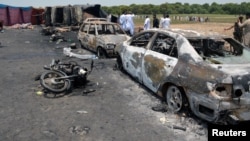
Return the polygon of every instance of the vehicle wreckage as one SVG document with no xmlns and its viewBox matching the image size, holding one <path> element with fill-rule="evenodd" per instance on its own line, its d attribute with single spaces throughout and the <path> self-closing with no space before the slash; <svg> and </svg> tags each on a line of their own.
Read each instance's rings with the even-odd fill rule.
<svg viewBox="0 0 250 141">
<path fill-rule="evenodd" d="M 209 122 L 219 124 L 236 124 L 240 122 L 250 120 L 250 50 L 234 39 L 223 35 L 219 36 L 206 36 L 194 31 L 177 29 L 164 30 L 160 29 L 151 29 L 139 33 L 130 39 L 120 44 L 116 49 L 118 53 L 117 64 L 119 68 L 125 71 L 138 81 L 160 96 L 165 98 L 169 109 L 174 112 L 179 112 L 185 108 L 189 109 L 198 117 Z"/>
<path fill-rule="evenodd" d="M 116 45 L 130 38 L 122 29 L 117 23 L 110 22 L 103 18 L 87 18 L 80 27 L 79 30 L 77 37 L 80 43 L 82 48 L 87 49 L 97 54 L 98 59 L 110 57 L 114 57 L 118 54 L 115 51 Z"/>
</svg>

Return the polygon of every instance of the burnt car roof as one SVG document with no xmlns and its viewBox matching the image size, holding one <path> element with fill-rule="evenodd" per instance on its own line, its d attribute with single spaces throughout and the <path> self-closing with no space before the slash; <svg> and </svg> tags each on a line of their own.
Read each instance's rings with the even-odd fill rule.
<svg viewBox="0 0 250 141">
<path fill-rule="evenodd" d="M 107 19 L 105 18 L 88 18 L 84 20 L 84 22 L 97 21 L 107 21 Z"/>
<path fill-rule="evenodd" d="M 156 29 L 155 28 L 147 30 L 150 31 L 150 30 L 156 32 L 164 32 L 169 31 L 174 33 L 179 34 L 187 38 L 205 39 L 206 38 L 214 39 L 227 38 L 231 38 L 230 36 L 219 34 L 203 34 L 194 30 L 188 30 L 175 28 L 171 29 Z"/>
<path fill-rule="evenodd" d="M 83 23 L 89 23 L 102 24 L 118 24 L 113 22 L 107 21 L 107 19 L 103 18 L 102 18 L 89 18 L 85 19 Z"/>
</svg>

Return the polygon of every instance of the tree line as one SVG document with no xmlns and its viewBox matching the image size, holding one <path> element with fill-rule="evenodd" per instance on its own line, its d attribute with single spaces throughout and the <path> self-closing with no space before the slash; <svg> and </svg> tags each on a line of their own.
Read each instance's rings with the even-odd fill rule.
<svg viewBox="0 0 250 141">
<path fill-rule="evenodd" d="M 176 2 L 177 3 L 164 3 L 159 5 L 149 4 L 142 4 L 138 5 L 134 4 L 129 5 L 109 6 L 103 6 L 102 9 L 108 13 L 120 15 L 123 11 L 130 11 L 135 14 L 162 14 L 166 13 L 171 14 L 230 14 L 241 15 L 246 13 L 250 13 L 250 2 L 243 2 L 239 4 L 233 3 L 219 4 L 215 2 L 214 2 L 210 4 L 207 3 L 203 4 L 193 4 Z"/>
</svg>

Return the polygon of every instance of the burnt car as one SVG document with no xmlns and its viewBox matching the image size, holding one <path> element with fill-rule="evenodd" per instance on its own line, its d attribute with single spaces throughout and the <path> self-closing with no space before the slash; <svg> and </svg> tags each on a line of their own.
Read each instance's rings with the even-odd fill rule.
<svg viewBox="0 0 250 141">
<path fill-rule="evenodd" d="M 117 62 L 118 67 L 126 72 L 134 78 L 140 83 L 144 85 L 156 94 L 165 99 L 169 110 L 176 113 L 181 111 L 186 108 L 188 109 L 198 117 L 209 122 L 219 124 L 237 124 L 243 121 L 249 121 L 250 117 L 250 50 L 239 42 L 230 37 L 224 36 L 206 36 L 194 31 L 175 29 L 166 30 L 158 29 L 151 29 L 139 33 L 121 44 L 116 48 L 118 53 Z"/>
<path fill-rule="evenodd" d="M 130 38 L 121 28 L 118 24 L 111 22 L 109 22 L 103 18 L 87 18 L 82 24 L 79 29 L 79 31 L 77 37 L 80 42 L 82 48 L 88 49 L 88 50 L 92 51 L 97 54 L 98 58 L 114 57 L 118 54 L 115 51 L 115 47 L 122 42 Z"/>
</svg>

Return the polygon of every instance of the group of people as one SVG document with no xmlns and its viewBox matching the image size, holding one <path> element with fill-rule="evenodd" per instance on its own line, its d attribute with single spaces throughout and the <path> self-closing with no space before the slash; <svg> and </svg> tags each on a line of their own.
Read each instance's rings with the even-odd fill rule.
<svg viewBox="0 0 250 141">
<path fill-rule="evenodd" d="M 233 28 L 234 28 L 234 30 L 233 34 L 235 39 L 242 43 L 246 46 L 250 47 L 250 13 L 247 13 L 246 15 L 246 19 L 243 23 L 243 18 L 241 15 L 238 19 L 234 24 L 234 25 L 228 28 L 225 28 L 225 30 L 229 30 Z M 133 36 L 135 31 L 134 30 L 134 23 L 133 19 L 135 15 L 130 12 L 127 12 L 125 10 L 119 18 L 119 22 L 124 31 L 126 31 L 128 35 Z M 170 28 L 171 20 L 168 14 L 164 14 L 162 18 L 159 20 L 155 14 L 153 16 L 153 23 L 152 28 L 157 28 L 168 29 Z M 149 16 L 146 16 L 144 22 L 143 30 L 147 30 L 151 28 L 151 21 Z"/>
<path fill-rule="evenodd" d="M 171 20 L 168 14 L 164 14 L 162 18 L 159 20 L 155 14 L 153 16 L 153 26 L 151 27 L 156 28 L 158 28 L 169 29 L 170 27 Z M 144 23 L 143 30 L 147 30 L 151 28 L 150 24 L 150 20 L 149 16 L 146 16 Z"/>
<path fill-rule="evenodd" d="M 233 34 L 234 38 L 245 45 L 245 46 L 250 47 L 250 13 L 247 13 L 246 15 L 246 19 L 244 22 L 243 19 L 244 19 L 243 16 L 239 16 L 237 20 L 234 24 L 234 25 L 228 28 L 223 29 L 225 30 L 229 30 L 233 28 L 234 28 L 234 30 Z"/>
<path fill-rule="evenodd" d="M 118 21 L 122 28 L 128 35 L 133 36 L 134 34 L 134 23 L 133 19 L 135 15 L 133 13 L 126 11 L 125 11 L 120 15 L 119 20 L 120 21 Z"/>
<path fill-rule="evenodd" d="M 135 15 L 130 12 L 126 11 L 125 11 L 119 16 L 119 20 L 118 21 L 122 28 L 128 35 L 133 36 L 135 32 L 134 21 L 134 19 L 133 19 Z M 168 14 L 164 14 L 162 18 L 159 20 L 155 14 L 153 16 L 153 24 L 152 28 L 158 28 L 169 29 L 170 27 L 171 20 Z M 147 30 L 151 28 L 151 24 L 150 23 L 151 21 L 148 15 L 147 17 L 146 15 L 144 23 L 143 30 Z"/>
</svg>

